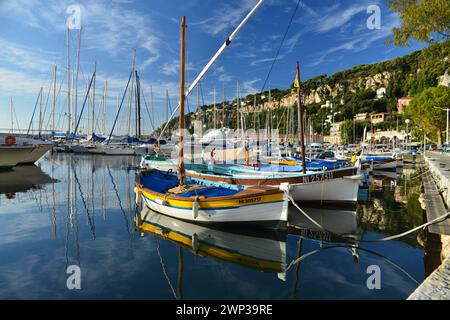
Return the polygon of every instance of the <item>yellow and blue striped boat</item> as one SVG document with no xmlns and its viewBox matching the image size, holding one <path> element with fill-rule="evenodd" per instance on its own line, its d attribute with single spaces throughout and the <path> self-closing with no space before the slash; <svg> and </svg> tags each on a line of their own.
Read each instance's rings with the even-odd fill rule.
<svg viewBox="0 0 450 320">
<path fill-rule="evenodd" d="M 278 188 L 267 186 L 253 186 L 247 187 L 209 181 L 188 177 L 186 183 L 183 187 L 178 187 L 178 180 L 175 173 L 155 170 L 141 170 L 136 177 L 136 200 L 138 204 L 142 203 L 150 209 L 162 214 L 176 218 L 200 223 L 221 224 L 242 224 L 255 225 L 277 229 L 285 229 L 287 222 L 288 198 L 288 184 L 283 184 Z"/>
<path fill-rule="evenodd" d="M 287 233 L 268 230 L 260 231 L 253 233 L 246 229 L 245 233 L 235 229 L 222 229 L 183 221 L 163 215 L 150 210 L 147 208 L 142 208 L 144 209 L 136 214 L 136 227 L 142 234 L 149 233 L 159 238 L 170 241 L 176 244 L 198 256 L 207 257 L 230 263 L 236 264 L 266 272 L 278 272 L 280 280 L 285 278 L 284 272 L 286 267 L 286 243 Z"/>
</svg>

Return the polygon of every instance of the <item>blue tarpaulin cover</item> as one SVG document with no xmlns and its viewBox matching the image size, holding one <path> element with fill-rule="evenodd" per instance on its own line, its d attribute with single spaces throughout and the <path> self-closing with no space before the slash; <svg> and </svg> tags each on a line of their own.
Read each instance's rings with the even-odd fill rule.
<svg viewBox="0 0 450 320">
<path fill-rule="evenodd" d="M 147 174 L 140 174 L 140 181 L 144 188 L 160 193 L 166 193 L 170 189 L 178 186 L 178 179 L 175 173 L 169 173 L 158 171 L 154 171 Z M 187 192 L 183 194 L 176 194 L 181 197 L 202 196 L 209 197 L 228 196 L 233 195 L 239 192 L 239 190 L 230 189 L 225 187 L 211 186 L 205 186 L 204 188 L 192 190 Z M 185 184 L 194 184 L 196 183 L 188 180 Z"/>
</svg>

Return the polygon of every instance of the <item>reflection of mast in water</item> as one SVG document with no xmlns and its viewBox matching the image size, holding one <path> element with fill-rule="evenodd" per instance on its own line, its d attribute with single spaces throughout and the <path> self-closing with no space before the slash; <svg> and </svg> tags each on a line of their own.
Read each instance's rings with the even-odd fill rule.
<svg viewBox="0 0 450 320">
<path fill-rule="evenodd" d="M 56 217 L 56 200 L 55 183 L 53 183 L 52 186 L 52 212 L 51 216 L 52 232 L 53 238 L 56 238 L 57 235 L 56 230 L 57 232 Z M 54 177 L 54 163 L 52 160 L 52 177 Z"/>
<path fill-rule="evenodd" d="M 95 217 L 95 196 L 94 189 L 95 171 L 95 161 L 92 161 L 91 176 L 91 194 L 92 212 L 92 218 L 94 221 Z M 95 226 L 95 221 L 94 224 Z"/>
<path fill-rule="evenodd" d="M 89 208 L 84 196 L 81 185 L 78 178 L 77 173 L 74 167 L 72 167 L 72 170 L 74 175 L 75 181 L 78 187 L 83 205 L 86 212 L 91 231 L 94 239 L 95 239 L 95 225 L 94 220 L 90 213 Z"/>
<path fill-rule="evenodd" d="M 105 198 L 105 184 L 106 172 L 105 170 L 101 170 L 103 171 L 102 179 L 103 177 L 102 192 L 101 201 L 102 211 L 103 219 L 106 220 L 106 215 Z"/>
<path fill-rule="evenodd" d="M 294 285 L 292 293 L 292 299 L 297 299 L 297 296 L 298 288 L 297 288 L 299 280 L 299 275 L 300 263 L 302 262 L 299 262 L 296 267 L 295 278 Z M 301 257 L 302 249 L 302 238 L 299 238 L 298 242 L 297 253 L 297 259 Z"/>
<path fill-rule="evenodd" d="M 178 248 L 178 285 L 177 292 L 178 298 L 179 300 L 183 300 L 183 249 L 181 246 L 177 246 Z"/>
<path fill-rule="evenodd" d="M 118 190 L 116 185 L 111 171 L 108 165 L 107 168 L 115 193 L 118 200 L 119 206 L 124 217 L 126 224 L 127 233 L 131 236 L 130 229 L 128 218 L 122 204 L 121 198 L 120 198 Z"/>
<path fill-rule="evenodd" d="M 72 166 L 72 162 L 68 160 L 67 185 L 68 190 L 67 195 L 67 211 L 66 228 L 65 251 L 65 258 L 66 264 L 65 269 L 66 271 L 69 264 L 69 249 L 70 231 L 76 230 L 75 231 L 76 256 L 76 260 L 79 266 L 81 266 L 80 257 L 79 237 L 78 220 L 76 210 L 74 215 L 74 205 L 76 209 L 76 202 L 73 199 L 73 195 L 75 191 L 75 186 L 72 182 L 72 171 L 71 173 Z"/>
</svg>

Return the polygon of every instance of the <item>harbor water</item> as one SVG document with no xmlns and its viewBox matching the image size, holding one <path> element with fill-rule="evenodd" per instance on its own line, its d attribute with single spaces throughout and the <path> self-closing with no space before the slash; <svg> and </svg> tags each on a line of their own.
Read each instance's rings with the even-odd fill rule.
<svg viewBox="0 0 450 320">
<path fill-rule="evenodd" d="M 423 245 L 423 231 L 394 241 L 370 242 L 365 241 L 401 233 L 423 223 L 423 213 L 418 200 L 420 192 L 420 176 L 413 164 L 406 165 L 401 173 L 383 172 L 369 177 L 369 189 L 361 192 L 362 200 L 354 207 L 301 206 L 305 212 L 333 233 L 320 231 L 294 208 L 290 209 L 290 225 L 287 234 L 245 229 L 241 230 L 212 229 L 145 212 L 135 205 L 134 176 L 140 159 L 135 157 L 112 157 L 95 155 L 49 154 L 34 166 L 22 167 L 0 172 L 0 299 L 406 299 L 433 269 L 433 253 L 425 252 Z M 80 289 L 70 289 L 68 266 L 78 266 L 81 276 Z M 370 287 L 373 265 L 380 270 L 379 288 Z M 346 243 L 347 238 L 362 240 L 355 248 Z M 303 257 L 299 263 L 291 263 L 299 257 Z"/>
</svg>

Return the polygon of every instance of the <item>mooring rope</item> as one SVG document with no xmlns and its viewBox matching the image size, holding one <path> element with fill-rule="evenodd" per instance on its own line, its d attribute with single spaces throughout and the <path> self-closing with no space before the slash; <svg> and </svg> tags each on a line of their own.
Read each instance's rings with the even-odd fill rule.
<svg viewBox="0 0 450 320">
<path fill-rule="evenodd" d="M 414 277 L 396 263 L 381 254 L 369 249 L 359 247 L 354 244 L 347 245 L 345 244 L 338 244 L 340 245 L 335 245 L 323 247 L 317 249 L 305 254 L 294 260 L 286 267 L 285 272 L 286 272 L 293 266 L 299 263 L 308 257 L 327 249 L 338 248 L 353 248 L 367 252 L 377 256 L 381 258 L 394 267 L 398 269 L 419 286 L 420 284 Z"/>
<path fill-rule="evenodd" d="M 367 240 L 358 240 L 345 236 L 337 234 L 335 232 L 328 230 L 321 225 L 307 214 L 304 210 L 301 209 L 291 196 L 287 196 L 292 203 L 299 211 L 302 214 L 309 220 L 317 227 L 321 230 L 329 233 L 339 238 L 341 238 L 351 242 L 359 243 L 364 242 L 366 243 L 388 241 L 398 239 L 434 224 L 440 223 L 450 218 L 450 211 L 430 221 L 412 229 L 408 231 L 399 234 L 377 239 Z"/>
<path fill-rule="evenodd" d="M 163 259 L 160 252 L 160 247 L 159 240 L 160 239 L 156 238 L 157 245 L 156 247 L 158 255 L 160 259 L 160 263 L 162 268 L 163 273 L 168 283 L 173 295 L 177 300 L 179 299 L 176 293 L 175 294 L 175 290 L 171 283 L 170 279 L 166 271 L 165 265 L 163 261 Z"/>
</svg>

